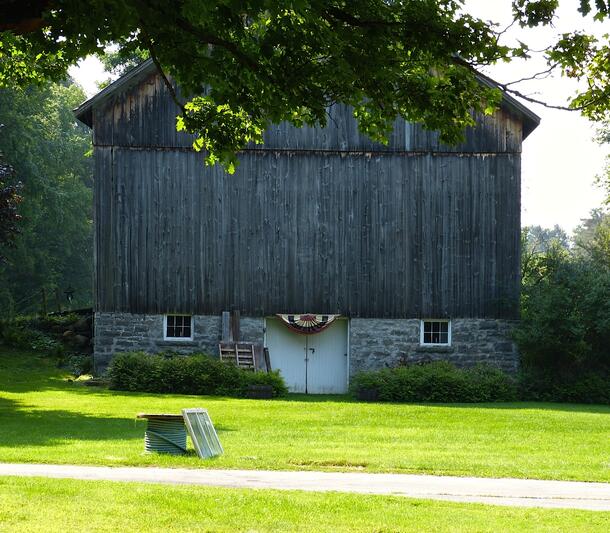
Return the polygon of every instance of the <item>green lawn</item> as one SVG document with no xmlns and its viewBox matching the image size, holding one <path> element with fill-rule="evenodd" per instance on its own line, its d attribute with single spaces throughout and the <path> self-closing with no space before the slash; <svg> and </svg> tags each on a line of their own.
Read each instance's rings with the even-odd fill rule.
<svg viewBox="0 0 610 533">
<path fill-rule="evenodd" d="M 610 481 L 610 407 L 552 404 L 498 404 L 444 406 L 355 403 L 343 397 L 292 397 L 286 400 L 261 401 L 206 397 L 120 393 L 86 387 L 79 383 L 70 383 L 49 359 L 6 351 L 0 353 L 0 461 L 122 465 L 145 465 L 261 469 L 300 469 L 380 471 L 457 475 Z M 207 407 L 226 451 L 221 458 L 203 462 L 193 455 L 179 457 L 143 454 L 144 421 L 134 420 L 137 412 L 176 412 L 185 407 Z"/>
<path fill-rule="evenodd" d="M 63 480 L 0 478 L 0 531 L 4 532 L 127 531 L 165 532 L 170 531 L 240 531 L 261 532 L 265 531 L 334 532 L 360 531 L 367 532 L 423 531 L 556 532 L 606 532 L 610 526 L 609 513 L 567 510 L 529 509 L 415 500 L 397 497 L 255 490 L 217 489 L 198 487 Z"/>
</svg>

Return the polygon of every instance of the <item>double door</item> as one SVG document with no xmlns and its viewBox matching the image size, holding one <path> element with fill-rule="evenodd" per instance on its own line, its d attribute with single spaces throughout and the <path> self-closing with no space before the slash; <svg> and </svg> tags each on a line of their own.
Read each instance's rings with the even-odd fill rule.
<svg viewBox="0 0 610 533">
<path fill-rule="evenodd" d="M 288 387 L 290 392 L 317 394 L 342 394 L 347 392 L 348 380 L 348 319 L 338 319 L 320 333 L 309 335 L 302 335 L 290 330 L 276 318 L 267 318 L 266 323 L 266 345 L 269 351 L 270 360 L 272 369 L 279 369 Z"/>
</svg>

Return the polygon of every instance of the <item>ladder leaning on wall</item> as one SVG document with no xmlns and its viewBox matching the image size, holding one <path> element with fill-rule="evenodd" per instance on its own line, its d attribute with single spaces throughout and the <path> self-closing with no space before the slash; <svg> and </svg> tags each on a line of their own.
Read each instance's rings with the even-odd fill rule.
<svg viewBox="0 0 610 533">
<path fill-rule="evenodd" d="M 219 346 L 220 357 L 222 361 L 234 364 L 240 368 L 246 369 L 254 371 L 256 369 L 255 344 L 242 342 L 221 342 Z"/>
</svg>

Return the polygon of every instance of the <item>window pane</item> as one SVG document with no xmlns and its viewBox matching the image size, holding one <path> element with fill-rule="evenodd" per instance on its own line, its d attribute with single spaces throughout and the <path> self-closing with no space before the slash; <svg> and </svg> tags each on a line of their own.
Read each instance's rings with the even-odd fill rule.
<svg viewBox="0 0 610 533">
<path fill-rule="evenodd" d="M 167 319 L 166 337 L 171 338 L 187 338 L 191 337 L 191 323 L 192 317 L 189 315 L 167 315 L 166 321 Z"/>
<path fill-rule="evenodd" d="M 449 322 L 443 321 L 435 321 L 432 320 L 428 321 L 424 321 L 422 325 L 423 331 L 422 340 L 423 344 L 449 344 Z"/>
</svg>

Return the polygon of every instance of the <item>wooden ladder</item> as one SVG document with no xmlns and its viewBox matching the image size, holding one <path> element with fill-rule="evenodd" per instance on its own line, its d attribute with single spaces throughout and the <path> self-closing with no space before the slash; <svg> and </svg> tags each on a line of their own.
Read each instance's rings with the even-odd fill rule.
<svg viewBox="0 0 610 533">
<path fill-rule="evenodd" d="M 256 367 L 255 351 L 254 344 L 250 343 L 232 342 L 224 342 L 219 344 L 220 357 L 222 361 L 234 364 L 240 368 L 246 369 L 254 371 Z"/>
</svg>

